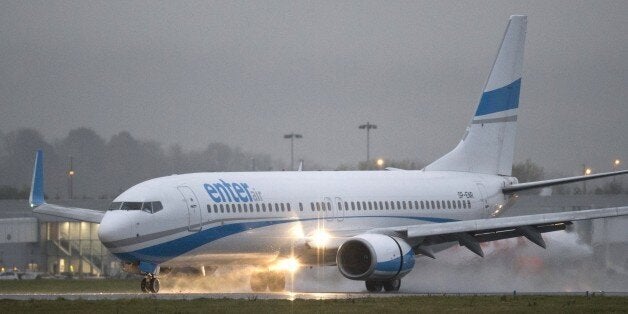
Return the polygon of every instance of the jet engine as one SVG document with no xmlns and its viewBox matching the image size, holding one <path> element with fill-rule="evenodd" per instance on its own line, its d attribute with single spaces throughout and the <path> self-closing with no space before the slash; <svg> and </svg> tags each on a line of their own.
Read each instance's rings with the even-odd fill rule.
<svg viewBox="0 0 628 314">
<path fill-rule="evenodd" d="M 413 250 L 406 242 L 399 238 L 380 234 L 362 234 L 351 238 L 340 246 L 337 253 L 336 260 L 339 270 L 343 276 L 349 279 L 356 280 L 367 280 L 374 281 L 387 280 L 395 278 L 401 278 L 413 269 L 415 263 Z"/>
</svg>

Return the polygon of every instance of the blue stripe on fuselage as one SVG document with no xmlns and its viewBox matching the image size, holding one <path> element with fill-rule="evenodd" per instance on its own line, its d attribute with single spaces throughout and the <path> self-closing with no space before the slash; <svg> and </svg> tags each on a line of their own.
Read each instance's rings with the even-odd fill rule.
<svg viewBox="0 0 628 314">
<path fill-rule="evenodd" d="M 121 260 L 129 262 L 146 261 L 159 264 L 174 258 L 206 244 L 229 236 L 249 230 L 280 224 L 298 222 L 312 220 L 316 220 L 319 218 L 309 218 L 307 219 L 290 219 L 267 221 L 245 222 L 239 223 L 227 224 L 210 228 L 197 232 L 169 241 L 134 251 L 130 252 L 126 252 L 112 253 Z M 453 219 L 430 217 L 389 216 L 357 216 L 355 217 L 344 217 L 344 219 L 359 218 L 390 218 L 411 219 L 437 223 L 457 221 Z"/>
<path fill-rule="evenodd" d="M 475 114 L 476 117 L 512 109 L 518 108 L 521 80 L 522 79 L 517 79 L 517 80 L 503 87 L 490 91 L 484 92 L 481 98 L 480 103 Z"/>
</svg>

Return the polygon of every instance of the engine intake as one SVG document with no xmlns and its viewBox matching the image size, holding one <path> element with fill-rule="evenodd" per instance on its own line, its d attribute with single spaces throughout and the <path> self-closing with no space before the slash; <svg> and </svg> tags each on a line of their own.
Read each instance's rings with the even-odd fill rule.
<svg viewBox="0 0 628 314">
<path fill-rule="evenodd" d="M 341 245 L 337 253 L 336 260 L 339 270 L 343 276 L 349 279 L 356 280 L 385 280 L 402 277 L 412 270 L 415 263 L 414 258 L 414 254 L 410 246 L 404 241 L 398 238 L 380 234 L 361 234 L 350 239 Z"/>
</svg>

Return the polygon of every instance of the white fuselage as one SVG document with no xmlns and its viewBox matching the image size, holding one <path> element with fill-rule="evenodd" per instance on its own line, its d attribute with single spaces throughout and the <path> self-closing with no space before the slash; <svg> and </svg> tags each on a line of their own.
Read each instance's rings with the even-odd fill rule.
<svg viewBox="0 0 628 314">
<path fill-rule="evenodd" d="M 505 205 L 507 201 L 501 191 L 502 186 L 514 183 L 515 178 L 460 172 L 436 171 L 348 171 L 314 171 L 310 172 L 265 172 L 200 173 L 162 177 L 143 182 L 122 193 L 114 202 L 162 202 L 163 209 L 154 213 L 140 210 L 109 210 L 100 224 L 99 237 L 112 253 L 127 262 L 147 262 L 163 265 L 179 265 L 254 264 L 270 262 L 279 256 L 292 254 L 295 244 L 303 244 L 318 230 L 323 229 L 335 236 L 349 237 L 377 228 L 487 218 L 496 206 Z"/>
</svg>

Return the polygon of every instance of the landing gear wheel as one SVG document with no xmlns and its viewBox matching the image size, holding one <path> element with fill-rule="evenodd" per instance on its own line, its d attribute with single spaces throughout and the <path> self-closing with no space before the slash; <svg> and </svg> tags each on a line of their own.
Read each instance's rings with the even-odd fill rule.
<svg viewBox="0 0 628 314">
<path fill-rule="evenodd" d="M 143 293 L 147 293 L 149 292 L 148 285 L 148 278 L 143 278 L 141 282 L 140 288 L 141 286 L 141 290 Z"/>
<path fill-rule="evenodd" d="M 261 272 L 255 272 L 251 274 L 250 281 L 251 290 L 254 292 L 264 292 L 266 289 L 268 285 L 266 279 L 265 273 Z"/>
<path fill-rule="evenodd" d="M 284 290 L 285 290 L 285 285 L 286 281 L 285 278 L 285 274 L 282 272 L 269 272 L 267 277 L 268 281 L 268 287 L 271 292 L 280 292 Z"/>
<path fill-rule="evenodd" d="M 368 292 L 376 293 L 381 291 L 383 287 L 383 283 L 378 281 L 366 281 L 365 284 Z"/>
<path fill-rule="evenodd" d="M 384 282 L 383 286 L 385 290 L 385 291 L 390 292 L 395 291 L 399 291 L 401 283 L 401 279 L 399 278 L 395 278 Z"/>
<path fill-rule="evenodd" d="M 149 290 L 153 293 L 158 293 L 160 289 L 160 284 L 159 279 L 155 278 L 151 278 L 149 282 Z"/>
</svg>

